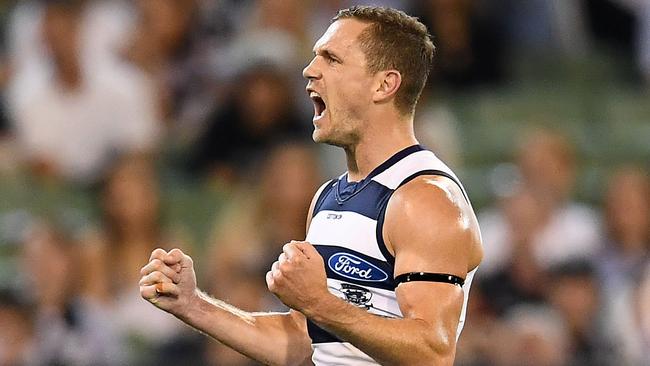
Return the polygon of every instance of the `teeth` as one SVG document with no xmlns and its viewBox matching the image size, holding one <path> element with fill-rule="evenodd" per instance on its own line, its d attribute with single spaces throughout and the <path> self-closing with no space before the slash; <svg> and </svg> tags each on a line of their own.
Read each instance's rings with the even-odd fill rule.
<svg viewBox="0 0 650 366">
<path fill-rule="evenodd" d="M 317 92 L 313 91 L 309 94 L 310 98 L 314 98 L 316 97 L 321 98 L 321 97 Z"/>
</svg>

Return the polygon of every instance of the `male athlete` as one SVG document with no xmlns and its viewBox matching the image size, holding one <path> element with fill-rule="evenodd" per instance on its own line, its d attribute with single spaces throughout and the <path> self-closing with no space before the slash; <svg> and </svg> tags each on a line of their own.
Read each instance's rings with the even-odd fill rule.
<svg viewBox="0 0 650 366">
<path fill-rule="evenodd" d="M 462 328 L 471 280 L 482 257 L 481 239 L 476 219 L 466 194 L 455 175 L 432 153 L 419 146 L 413 132 L 413 112 L 431 66 L 434 48 L 425 26 L 400 11 L 374 7 L 353 7 L 339 12 L 326 32 L 315 44 L 313 61 L 302 72 L 308 81 L 307 91 L 315 106 L 313 140 L 342 147 L 347 155 L 348 173 L 321 186 L 313 199 L 308 217 L 306 241 L 290 241 L 265 277 L 269 290 L 291 309 L 288 313 L 247 313 L 198 291 L 191 258 L 177 249 L 167 252 L 157 248 L 143 269 L 140 289 L 142 297 L 197 329 L 259 362 L 275 365 L 441 365 L 453 365 L 457 340 Z"/>
</svg>

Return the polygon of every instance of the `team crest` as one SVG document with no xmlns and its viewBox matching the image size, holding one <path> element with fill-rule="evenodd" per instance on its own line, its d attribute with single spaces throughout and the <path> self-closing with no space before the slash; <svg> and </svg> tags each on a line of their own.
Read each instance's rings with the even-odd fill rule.
<svg viewBox="0 0 650 366">
<path fill-rule="evenodd" d="M 351 284 L 345 283 L 341 283 L 341 287 L 340 292 L 345 296 L 345 300 L 350 303 L 358 307 L 369 309 L 373 306 L 371 302 L 372 297 L 372 293 L 368 289 L 358 286 Z"/>
</svg>

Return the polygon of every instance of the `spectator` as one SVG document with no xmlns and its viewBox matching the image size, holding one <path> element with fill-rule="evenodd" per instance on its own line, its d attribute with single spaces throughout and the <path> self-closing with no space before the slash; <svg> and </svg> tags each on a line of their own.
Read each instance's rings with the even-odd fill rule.
<svg viewBox="0 0 650 366">
<path fill-rule="evenodd" d="M 561 314 L 569 331 L 571 350 L 571 359 L 568 364 L 577 366 L 584 365 L 609 365 L 618 364 L 618 356 L 614 352 L 613 341 L 605 331 L 605 310 L 602 300 L 602 293 L 598 283 L 594 266 L 590 263 L 585 261 L 573 261 L 557 265 L 550 269 L 550 280 L 553 285 L 548 287 L 548 295 L 549 301 Z"/>
<path fill-rule="evenodd" d="M 52 176 L 77 183 L 88 184 L 98 181 L 113 158 L 118 155 L 152 151 L 159 131 L 148 86 L 137 74 L 127 69 L 104 68 L 92 69 L 83 57 L 85 44 L 82 24 L 86 11 L 84 1 L 65 1 L 49 2 L 45 5 L 40 23 L 40 34 L 47 47 L 49 64 L 46 75 L 28 67 L 15 75 L 10 89 L 9 106 L 20 151 L 23 157 L 38 175 Z"/>
<path fill-rule="evenodd" d="M 281 65 L 286 65 L 287 70 L 299 70 L 309 60 L 312 39 L 310 39 L 307 28 L 309 3 L 304 1 L 294 0 L 277 1 L 271 0 L 260 0 L 251 3 L 242 20 L 242 26 L 239 33 L 233 40 L 223 71 L 228 75 L 236 75 L 244 69 L 252 66 L 250 61 L 260 61 Z M 295 72 L 295 80 L 299 81 L 300 74 Z"/>
<path fill-rule="evenodd" d="M 416 12 L 420 14 L 434 36 L 434 42 L 437 48 L 436 53 L 436 59 L 432 73 L 432 82 L 429 86 L 444 86 L 459 90 L 484 85 L 494 85 L 503 81 L 505 74 L 504 50 L 506 43 L 503 21 L 503 7 L 498 1 L 489 1 L 446 0 L 413 2 Z"/>
<path fill-rule="evenodd" d="M 609 297 L 617 297 L 617 290 L 627 286 L 640 277 L 641 273 L 650 257 L 650 176 L 640 168 L 631 166 L 618 169 L 610 179 L 605 196 L 606 237 L 603 250 L 598 257 L 598 267 L 600 274 L 600 278 Z"/>
<path fill-rule="evenodd" d="M 47 222 L 34 224 L 24 242 L 23 255 L 23 267 L 27 288 L 35 303 L 35 356 L 41 364 L 90 365 L 113 365 L 121 362 L 121 351 L 112 323 L 111 317 L 103 303 L 86 291 L 87 285 L 83 270 L 82 248 L 57 227 Z"/>
<path fill-rule="evenodd" d="M 549 214 L 549 208 L 529 191 L 521 190 L 515 194 L 502 200 L 501 209 L 509 228 L 510 252 L 507 257 L 507 262 L 499 263 L 496 271 L 488 270 L 484 273 L 479 272 L 482 287 L 489 296 L 489 303 L 494 311 L 502 316 L 514 307 L 523 304 L 541 304 L 545 302 L 545 289 L 548 284 L 546 276 L 543 269 L 536 260 L 534 250 L 534 242 Z"/>
<path fill-rule="evenodd" d="M 268 153 L 270 147 L 281 141 L 304 138 L 308 136 L 308 126 L 301 118 L 293 101 L 287 79 L 284 73 L 270 65 L 258 65 L 245 71 L 238 80 L 230 102 L 225 103 L 225 109 L 216 111 L 211 118 L 209 127 L 197 144 L 191 164 L 197 172 L 207 174 L 221 181 L 231 183 L 241 179 L 264 156 Z"/>
<path fill-rule="evenodd" d="M 543 269 L 571 259 L 588 258 L 593 259 L 598 253 L 601 243 L 600 221 L 596 212 L 586 205 L 573 201 L 572 196 L 576 175 L 576 158 L 573 147 L 565 136 L 551 129 L 538 128 L 530 131 L 519 140 L 516 161 L 521 177 L 522 188 L 529 192 L 544 213 L 531 243 L 535 262 Z M 509 222 L 504 212 L 498 208 L 483 212 L 479 218 L 486 247 L 486 264 L 495 263 L 506 263 L 514 252 L 516 235 L 512 230 L 519 230 Z"/>
<path fill-rule="evenodd" d="M 220 97 L 220 90 L 217 84 L 217 73 L 214 69 L 213 53 L 218 44 L 217 35 L 211 34 L 205 20 L 201 2 L 193 0 L 136 0 L 137 21 L 129 46 L 125 49 L 126 57 L 152 80 L 157 89 L 157 106 L 159 115 L 163 117 L 171 131 L 170 135 L 174 143 L 186 144 L 193 141 L 210 111 Z M 216 24 L 222 20 L 209 19 Z"/>
</svg>

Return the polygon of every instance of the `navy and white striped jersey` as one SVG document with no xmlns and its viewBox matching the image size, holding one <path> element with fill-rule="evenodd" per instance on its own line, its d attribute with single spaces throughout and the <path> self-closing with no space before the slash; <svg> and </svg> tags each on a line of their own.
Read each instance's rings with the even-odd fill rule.
<svg viewBox="0 0 650 366">
<path fill-rule="evenodd" d="M 379 166 L 360 182 L 348 182 L 347 173 L 325 185 L 316 202 L 306 240 L 314 245 L 324 260 L 328 285 L 330 292 L 355 305 L 366 309 L 371 313 L 381 316 L 398 318 L 402 317 L 395 295 L 394 269 L 394 258 L 386 248 L 382 236 L 382 229 L 385 212 L 390 197 L 397 188 L 419 175 L 442 175 L 456 182 L 467 197 L 464 189 L 453 172 L 431 152 L 415 144 L 397 153 Z M 308 321 L 309 334 L 312 340 L 313 353 L 312 360 L 317 365 L 378 365 L 374 360 L 349 343 L 344 342 Z M 464 322 L 467 300 L 475 269 L 468 274 L 463 285 L 464 301 L 456 336 L 460 335 Z"/>
</svg>

